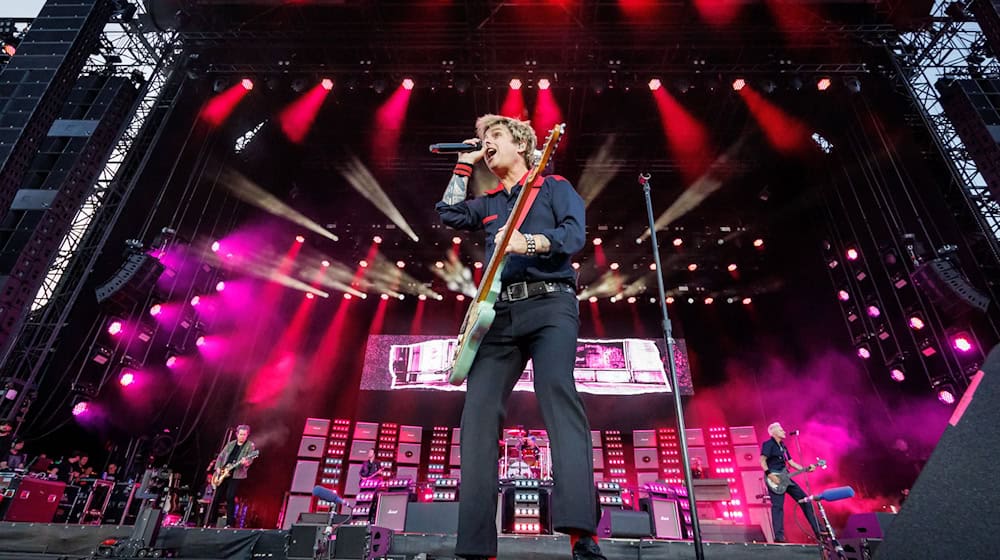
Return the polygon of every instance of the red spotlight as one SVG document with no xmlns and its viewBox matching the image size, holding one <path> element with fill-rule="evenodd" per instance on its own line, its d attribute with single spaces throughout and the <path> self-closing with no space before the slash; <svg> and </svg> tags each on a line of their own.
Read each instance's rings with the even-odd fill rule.
<svg viewBox="0 0 1000 560">
<path fill-rule="evenodd" d="M 683 239 L 679 238 L 675 238 L 672 243 L 676 247 L 680 247 L 683 243 Z"/>
<path fill-rule="evenodd" d="M 817 82 L 816 88 L 820 91 L 826 91 L 832 84 L 832 80 L 828 77 L 821 77 Z"/>
<path fill-rule="evenodd" d="M 443 269 L 445 265 L 444 265 L 443 261 L 436 261 L 435 263 L 435 267 L 439 269 Z"/>
<path fill-rule="evenodd" d="M 573 262 L 572 265 L 571 265 L 574 270 L 579 270 L 580 267 L 580 263 L 577 262 Z"/>
<path fill-rule="evenodd" d="M 382 237 L 377 235 L 373 237 L 373 242 L 376 244 L 381 244 L 383 241 Z"/>
<path fill-rule="evenodd" d="M 675 300 L 676 299 L 672 296 L 669 296 L 665 298 L 665 302 L 668 304 L 673 304 Z"/>
<path fill-rule="evenodd" d="M 114 320 L 108 325 L 107 331 L 111 336 L 116 336 L 122 332 L 123 328 L 123 323 L 118 320 Z"/>
<path fill-rule="evenodd" d="M 321 85 L 325 90 L 329 91 L 333 89 L 334 85 L 333 79 L 325 78 L 321 81 Z"/>
<path fill-rule="evenodd" d="M 411 90 L 414 88 L 415 84 L 413 79 L 409 78 L 405 78 L 402 82 L 402 87 L 406 90 Z"/>
<path fill-rule="evenodd" d="M 649 268 L 652 272 L 653 271 L 657 270 L 657 267 L 655 261 L 654 263 L 650 263 Z"/>
<path fill-rule="evenodd" d="M 661 80 L 657 78 L 649 79 L 648 86 L 651 91 L 655 91 L 659 90 L 662 86 Z"/>
<path fill-rule="evenodd" d="M 465 294 L 457 294 L 456 296 L 456 300 L 461 302 L 462 301 L 463 301 L 467 298 L 463 295 Z"/>
<path fill-rule="evenodd" d="M 619 263 L 615 262 L 614 262 L 610 264 L 609 268 L 612 270 L 618 270 L 620 267 Z"/>
<path fill-rule="evenodd" d="M 312 293 L 311 292 L 307 292 L 305 296 L 306 298 L 311 300 L 315 298 L 315 295 Z"/>
<path fill-rule="evenodd" d="M 462 238 L 458 236 L 454 236 L 452 239 L 452 243 L 455 245 L 457 245 L 461 244 L 462 240 Z"/>
<path fill-rule="evenodd" d="M 727 266 L 727 270 L 730 272 L 734 272 L 738 269 L 738 265 L 734 263 L 732 263 Z"/>
<path fill-rule="evenodd" d="M 396 266 L 401 269 L 404 268 L 405 268 L 406 264 L 404 261 L 400 260 L 396 262 Z"/>
<path fill-rule="evenodd" d="M 344 292 L 343 297 L 345 300 L 348 300 L 352 299 L 352 295 L 349 293 L 345 293 Z"/>
<path fill-rule="evenodd" d="M 305 239 L 304 236 L 300 235 L 298 235 L 295 237 L 295 241 L 298 243 L 304 243 Z"/>
<path fill-rule="evenodd" d="M 359 262 L 359 266 L 362 268 L 367 268 L 369 265 L 368 261 L 363 259 L 360 261 Z"/>
<path fill-rule="evenodd" d="M 635 296 L 631 296 L 627 298 L 627 302 L 631 304 L 632 304 L 636 303 L 637 299 Z"/>
<path fill-rule="evenodd" d="M 538 82 L 538 88 L 541 90 L 547 90 L 550 88 L 551 84 L 550 80 L 546 78 L 541 78 Z"/>
<path fill-rule="evenodd" d="M 130 371 L 124 371 L 119 378 L 119 382 L 122 387 L 127 387 L 131 385 L 135 382 L 135 374 Z"/>
<path fill-rule="evenodd" d="M 744 78 L 736 78 L 732 83 L 732 87 L 734 91 L 740 91 L 746 86 L 746 82 Z"/>
<path fill-rule="evenodd" d="M 764 244 L 764 240 L 759 238 L 753 241 L 753 246 L 759 248 L 763 246 Z"/>
<path fill-rule="evenodd" d="M 481 261 L 478 261 L 474 262 L 474 268 L 478 269 L 482 269 L 484 265 L 483 264 Z"/>
<path fill-rule="evenodd" d="M 603 242 L 601 238 L 599 237 L 595 237 L 592 242 L 594 246 L 600 246 L 602 243 Z"/>
<path fill-rule="evenodd" d="M 518 90 L 522 87 L 522 83 L 520 79 L 516 78 L 514 78 L 510 80 L 509 85 L 510 89 L 514 90 Z"/>
<path fill-rule="evenodd" d="M 752 304 L 752 298 L 748 297 L 744 297 L 746 298 L 743 298 L 742 303 L 744 305 L 748 305 Z"/>
<path fill-rule="evenodd" d="M 964 353 L 968 352 L 972 350 L 973 346 L 968 336 L 963 334 L 955 336 L 952 340 L 954 348 Z"/>
<path fill-rule="evenodd" d="M 248 91 L 253 90 L 254 86 L 254 82 L 250 79 L 249 78 L 245 78 L 241 80 L 241 85 L 244 89 Z"/>
<path fill-rule="evenodd" d="M 389 295 L 385 293 L 381 293 L 380 298 L 383 300 L 387 300 L 389 299 Z"/>
<path fill-rule="evenodd" d="M 427 297 L 425 294 L 419 294 L 418 296 L 418 300 L 422 301 L 426 301 Z"/>
<path fill-rule="evenodd" d="M 321 266 L 325 268 L 325 267 L 329 267 L 331 263 L 330 262 L 330 261 L 324 259 L 324 260 L 321 261 Z"/>
<path fill-rule="evenodd" d="M 687 269 L 692 272 L 697 270 L 698 266 L 696 263 L 692 263 L 688 265 Z"/>
<path fill-rule="evenodd" d="M 714 303 L 714 298 L 712 297 L 707 297 L 703 300 L 706 305 L 710 305 Z"/>
<path fill-rule="evenodd" d="M 598 299 L 596 296 L 592 296 L 587 300 L 591 303 L 597 303 Z"/>
</svg>

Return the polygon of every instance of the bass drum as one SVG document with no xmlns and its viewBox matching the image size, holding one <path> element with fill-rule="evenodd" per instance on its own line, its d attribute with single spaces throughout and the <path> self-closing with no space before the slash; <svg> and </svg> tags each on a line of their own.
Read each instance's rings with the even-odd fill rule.
<svg viewBox="0 0 1000 560">
<path fill-rule="evenodd" d="M 506 476 L 510 479 L 526 479 L 534 477 L 531 467 L 525 461 L 514 461 L 508 465 Z"/>
</svg>

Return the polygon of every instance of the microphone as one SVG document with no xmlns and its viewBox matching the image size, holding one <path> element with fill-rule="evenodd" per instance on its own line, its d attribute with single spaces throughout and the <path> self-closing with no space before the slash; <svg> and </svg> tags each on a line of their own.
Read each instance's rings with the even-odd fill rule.
<svg viewBox="0 0 1000 560">
<path fill-rule="evenodd" d="M 793 430 L 789 432 L 788 431 L 788 435 L 799 435 L 800 431 L 798 430 Z"/>
<path fill-rule="evenodd" d="M 849 486 L 843 486 L 828 489 L 819 494 L 805 497 L 797 502 L 800 503 L 806 503 L 812 501 L 836 501 L 853 497 L 855 496 L 855 492 L 853 488 Z"/>
<path fill-rule="evenodd" d="M 317 485 L 312 489 L 312 495 L 322 500 L 340 505 L 343 503 L 343 499 L 330 489 Z"/>
<path fill-rule="evenodd" d="M 429 145 L 429 150 L 431 153 L 442 154 L 453 154 L 476 151 L 482 148 L 482 141 L 478 141 L 474 143 L 466 143 L 462 142 L 458 143 L 438 143 Z"/>
</svg>

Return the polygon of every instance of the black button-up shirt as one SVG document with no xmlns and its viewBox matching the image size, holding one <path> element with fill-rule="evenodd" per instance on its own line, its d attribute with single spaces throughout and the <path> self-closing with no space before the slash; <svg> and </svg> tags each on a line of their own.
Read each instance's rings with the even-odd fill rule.
<svg viewBox="0 0 1000 560">
<path fill-rule="evenodd" d="M 765 456 L 769 473 L 787 470 L 786 460 L 791 458 L 787 449 L 783 443 L 779 443 L 773 438 L 769 438 L 762 446 L 761 456 Z"/>
<path fill-rule="evenodd" d="M 501 276 L 501 284 L 505 286 L 520 281 L 559 281 L 576 285 L 576 275 L 571 262 L 571 256 L 583 248 L 585 241 L 585 206 L 583 200 L 566 179 L 556 174 L 535 180 L 543 182 L 539 193 L 519 229 L 523 233 L 544 235 L 551 243 L 550 252 L 532 257 L 510 254 Z M 495 252 L 495 233 L 505 224 L 513 209 L 518 195 L 522 188 L 521 184 L 515 185 L 508 194 L 502 184 L 482 196 L 451 205 L 438 201 L 436 208 L 444 224 L 455 229 L 475 231 L 481 229 L 486 231 L 486 257 L 488 261 Z"/>
</svg>

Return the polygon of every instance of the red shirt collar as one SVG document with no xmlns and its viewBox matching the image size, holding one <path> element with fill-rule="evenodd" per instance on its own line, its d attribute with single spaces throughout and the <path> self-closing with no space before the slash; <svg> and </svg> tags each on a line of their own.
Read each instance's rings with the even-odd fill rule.
<svg viewBox="0 0 1000 560">
<path fill-rule="evenodd" d="M 485 192 L 486 195 L 490 195 L 499 193 L 505 189 L 505 187 L 502 181 L 500 181 L 497 187 L 491 190 Z M 516 184 L 523 184 L 523 183 L 528 175 L 532 171 L 529 169 L 519 180 Z M 540 185 L 544 178 L 540 175 L 536 178 L 535 185 L 536 186 Z"/>
</svg>

